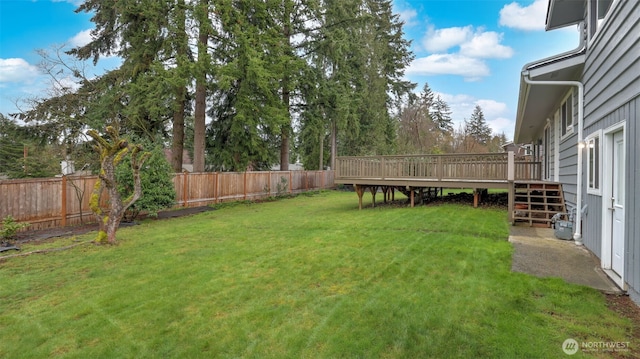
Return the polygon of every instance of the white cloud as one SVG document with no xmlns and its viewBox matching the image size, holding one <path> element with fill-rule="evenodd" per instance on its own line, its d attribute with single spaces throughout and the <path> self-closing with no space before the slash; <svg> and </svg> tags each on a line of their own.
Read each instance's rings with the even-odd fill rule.
<svg viewBox="0 0 640 359">
<path fill-rule="evenodd" d="M 84 0 L 53 0 L 53 2 L 67 2 L 72 4 L 76 6 L 80 6 L 83 2 L 84 4 Z"/>
<path fill-rule="evenodd" d="M 506 113 L 507 109 L 507 105 L 504 103 L 489 99 L 480 99 L 474 102 L 481 107 L 484 114 L 486 118 L 493 118 L 497 117 Z"/>
<path fill-rule="evenodd" d="M 80 47 L 85 45 L 92 41 L 91 33 L 91 29 L 87 29 L 80 32 L 70 39 L 69 40 L 69 44 L 73 47 Z"/>
<path fill-rule="evenodd" d="M 453 47 L 461 45 L 469 39 L 473 33 L 473 27 L 471 25 L 463 27 L 455 27 L 439 29 L 435 29 L 431 26 L 423 39 L 422 44 L 425 49 L 430 52 L 440 52 L 445 51 Z"/>
<path fill-rule="evenodd" d="M 515 126 L 515 122 L 506 118 L 502 117 L 498 117 L 498 118 L 487 120 L 487 124 L 492 128 L 494 134 L 498 135 L 504 133 L 507 138 L 512 138 Z"/>
<path fill-rule="evenodd" d="M 500 25 L 522 30 L 544 30 L 546 19 L 547 6 L 548 0 L 535 0 L 532 4 L 523 7 L 518 2 L 513 2 L 503 7 L 500 11 L 500 16 L 499 23 Z"/>
<path fill-rule="evenodd" d="M 417 11 L 414 9 L 406 9 L 399 11 L 398 15 L 400 19 L 405 25 L 406 26 L 414 26 L 418 24 L 416 20 L 417 16 Z"/>
<path fill-rule="evenodd" d="M 456 75 L 463 76 L 468 81 L 475 81 L 484 76 L 488 76 L 490 72 L 488 67 L 483 61 L 473 58 L 456 54 L 434 54 L 426 57 L 418 58 L 411 63 L 406 70 L 406 74 L 419 75 Z"/>
<path fill-rule="evenodd" d="M 13 82 L 13 83 L 33 81 L 39 74 L 39 69 L 35 66 L 30 64 L 22 58 L 15 58 L 1 59 L 0 57 L 0 83 Z"/>
<path fill-rule="evenodd" d="M 492 31 L 483 32 L 479 31 L 468 41 L 460 45 L 460 53 L 465 56 L 480 58 L 509 58 L 513 56 L 513 49 L 507 46 L 501 45 L 500 42 L 502 41 L 503 35 Z"/>
<path fill-rule="evenodd" d="M 407 1 L 403 0 L 393 0 L 393 12 L 398 15 L 400 20 L 404 22 L 405 27 L 410 27 L 418 25 L 419 23 L 417 20 L 418 12 L 413 8 L 412 4 Z M 425 21 L 424 17 L 421 21 Z"/>
</svg>

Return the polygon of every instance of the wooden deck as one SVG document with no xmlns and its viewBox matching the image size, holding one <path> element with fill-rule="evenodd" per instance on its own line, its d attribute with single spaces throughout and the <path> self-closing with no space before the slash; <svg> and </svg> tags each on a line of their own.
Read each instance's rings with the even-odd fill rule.
<svg viewBox="0 0 640 359">
<path fill-rule="evenodd" d="M 375 198 L 378 188 L 382 188 L 386 199 L 388 188 L 406 188 L 411 195 L 411 202 L 413 206 L 413 191 L 436 188 L 466 188 L 473 189 L 476 196 L 479 189 L 502 188 L 509 190 L 509 206 L 510 220 L 513 212 L 513 190 L 514 182 L 537 181 L 541 180 L 541 162 L 516 161 L 513 151 L 507 153 L 473 154 L 415 155 L 384 156 L 338 157 L 336 163 L 335 184 L 354 184 L 362 207 L 362 195 L 368 188 L 371 192 L 375 206 Z"/>
<path fill-rule="evenodd" d="M 491 154 L 456 154 L 432 155 L 378 156 L 348 157 L 337 157 L 335 182 L 339 184 L 385 185 L 398 186 L 433 187 L 474 188 L 508 188 L 509 181 L 541 180 L 541 162 L 516 161 L 512 153 L 493 153 Z"/>
</svg>

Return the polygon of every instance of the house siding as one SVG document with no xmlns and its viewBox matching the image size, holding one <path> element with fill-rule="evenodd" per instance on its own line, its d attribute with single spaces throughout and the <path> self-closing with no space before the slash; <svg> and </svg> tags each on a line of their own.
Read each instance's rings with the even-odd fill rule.
<svg viewBox="0 0 640 359">
<path fill-rule="evenodd" d="M 598 121 L 607 114 L 626 103 L 638 95 L 638 84 L 640 80 L 640 20 L 640 1 L 619 1 L 612 10 L 613 12 L 596 38 L 588 44 L 585 66 L 583 74 L 583 82 L 585 86 L 585 103 L 584 114 L 586 127 Z"/>
<path fill-rule="evenodd" d="M 577 135 L 578 109 L 578 98 L 576 89 L 572 87 L 573 98 L 573 122 L 574 128 L 572 134 L 564 138 L 559 138 L 560 143 L 559 148 L 559 180 L 563 185 L 563 189 L 566 205 L 569 212 L 575 208 L 577 189 L 577 159 L 578 139 Z M 560 131 L 559 136 L 561 137 Z"/>
<path fill-rule="evenodd" d="M 636 183 L 640 183 L 640 156 L 634 155 L 640 152 L 640 126 L 637 121 L 640 113 L 640 35 L 640 1 L 618 1 L 595 39 L 588 44 L 582 81 L 585 87 L 584 132 L 585 138 L 594 132 L 625 122 L 626 159 L 625 232 L 625 281 L 629 287 L 628 292 L 636 302 L 640 303 L 640 220 L 640 192 Z M 586 194 L 586 170 L 583 191 L 588 210 L 583 220 L 583 238 L 585 246 L 600 258 L 602 253 L 601 242 L 603 220 L 602 216 L 603 196 Z"/>
<path fill-rule="evenodd" d="M 637 185 L 640 180 L 640 156 L 634 155 L 640 152 L 640 125 L 638 121 L 640 114 L 640 95 L 583 130 L 586 137 L 596 132 L 622 123 L 626 124 L 625 131 L 626 152 L 625 161 L 626 173 L 625 184 L 626 188 L 625 197 L 625 249 L 625 280 L 636 293 L 640 293 L 640 221 L 636 220 L 640 217 L 640 192 Z M 586 195 L 586 203 L 589 209 L 583 220 L 583 239 L 585 246 L 591 250 L 595 255 L 601 258 L 602 226 L 602 206 L 606 205 L 603 199 L 608 196 L 604 192 L 602 196 L 590 194 Z M 586 194 L 586 178 L 585 176 L 583 190 Z M 587 165 L 585 160 L 584 165 L 585 170 Z M 640 302 L 640 297 L 635 302 Z"/>
</svg>

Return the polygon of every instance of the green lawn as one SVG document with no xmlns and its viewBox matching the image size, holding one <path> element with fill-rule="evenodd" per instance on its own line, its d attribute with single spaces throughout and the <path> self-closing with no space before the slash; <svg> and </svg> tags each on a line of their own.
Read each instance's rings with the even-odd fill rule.
<svg viewBox="0 0 640 359">
<path fill-rule="evenodd" d="M 0 357 L 136 358 L 162 357 L 181 358 L 221 357 L 274 358 L 537 358 L 565 357 L 560 346 L 567 337 L 582 341 L 628 341 L 631 324 L 608 309 L 600 292 L 554 279 L 541 279 L 510 271 L 512 248 L 507 239 L 509 229 L 505 211 L 450 205 L 358 209 L 355 193 L 324 192 L 317 195 L 258 204 L 227 205 L 215 211 L 172 220 L 148 222 L 118 231 L 119 246 L 84 245 L 65 251 L 9 259 L 0 263 Z M 60 240 L 52 245 L 63 246 L 74 240 L 90 240 L 95 234 L 84 237 Z M 42 246 L 24 246 L 24 252 Z"/>
</svg>

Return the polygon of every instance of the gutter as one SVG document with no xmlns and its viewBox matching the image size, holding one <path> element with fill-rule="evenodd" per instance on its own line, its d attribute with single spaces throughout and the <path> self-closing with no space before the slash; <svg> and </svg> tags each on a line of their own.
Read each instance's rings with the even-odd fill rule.
<svg viewBox="0 0 640 359">
<path fill-rule="evenodd" d="M 530 85 L 549 85 L 576 86 L 578 89 L 578 128 L 577 175 L 576 210 L 575 227 L 575 232 L 573 238 L 576 245 L 582 245 L 582 190 L 582 161 L 584 145 L 583 134 L 583 125 L 584 117 L 583 113 L 584 103 L 584 87 L 582 83 L 578 81 L 536 81 L 529 79 L 529 71 L 523 71 L 522 75 L 525 82 Z"/>
<path fill-rule="evenodd" d="M 584 111 L 584 85 L 578 81 L 537 81 L 531 79 L 529 70 L 535 66 L 540 66 L 557 60 L 563 57 L 581 53 L 585 48 L 585 36 L 586 34 L 584 22 L 579 25 L 581 29 L 579 46 L 575 49 L 564 53 L 527 64 L 523 68 L 521 75 L 525 83 L 529 85 L 574 86 L 578 87 L 578 126 L 577 141 L 578 145 L 577 156 L 577 175 L 576 182 L 577 186 L 576 197 L 576 203 L 575 232 L 573 236 L 576 245 L 582 245 L 582 171 L 583 173 L 582 164 L 584 144 L 583 133 Z"/>
</svg>

